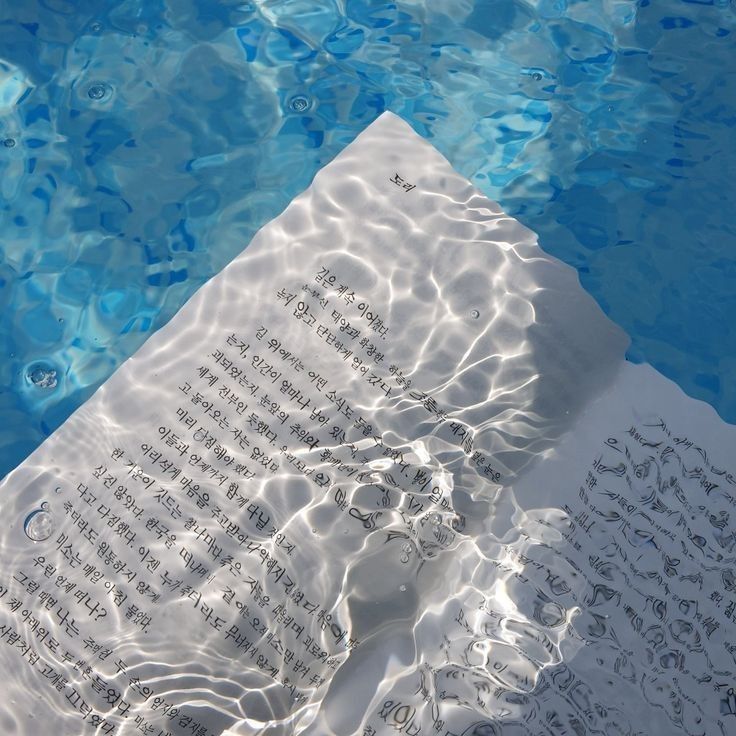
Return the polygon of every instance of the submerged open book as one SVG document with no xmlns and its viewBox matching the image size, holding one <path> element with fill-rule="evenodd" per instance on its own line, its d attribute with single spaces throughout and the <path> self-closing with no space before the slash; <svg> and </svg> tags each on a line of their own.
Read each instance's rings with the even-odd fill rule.
<svg viewBox="0 0 736 736">
<path fill-rule="evenodd" d="M 540 251 L 533 234 L 481 195 L 405 123 L 387 112 L 318 175 L 311 186 L 109 379 L 85 405 L 1 484 L 5 524 L 0 551 L 0 665 L 4 679 L 0 718 L 4 733 L 194 734 L 524 736 L 575 734 L 736 734 L 736 621 L 734 429 L 650 368 L 625 363 L 626 338 L 581 288 L 574 271 Z"/>
</svg>

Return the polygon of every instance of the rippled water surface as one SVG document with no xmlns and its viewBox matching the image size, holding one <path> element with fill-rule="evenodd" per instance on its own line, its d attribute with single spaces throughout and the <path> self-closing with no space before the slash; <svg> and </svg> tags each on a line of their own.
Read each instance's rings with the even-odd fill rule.
<svg viewBox="0 0 736 736">
<path fill-rule="evenodd" d="M 392 3 L 351 0 L 110 2 L 2 0 L 0 6 L 0 289 L 4 314 L 0 328 L 0 475 L 16 465 L 98 387 L 154 330 L 164 324 L 192 293 L 245 247 L 256 230 L 275 215 L 360 131 L 387 108 L 399 114 L 449 158 L 456 169 L 540 235 L 542 247 L 578 269 L 584 285 L 632 338 L 631 358 L 649 361 L 695 396 L 709 400 L 728 421 L 736 421 L 735 238 L 733 225 L 736 109 L 735 7 L 726 0 L 593 1 L 440 0 Z"/>
</svg>

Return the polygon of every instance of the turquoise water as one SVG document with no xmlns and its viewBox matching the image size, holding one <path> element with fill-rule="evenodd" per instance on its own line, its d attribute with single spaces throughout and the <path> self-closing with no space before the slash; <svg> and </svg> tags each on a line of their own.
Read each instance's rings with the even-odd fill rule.
<svg viewBox="0 0 736 736">
<path fill-rule="evenodd" d="M 0 329 L 0 477 L 19 463 L 205 282 L 246 246 L 253 234 L 311 182 L 313 175 L 385 109 L 407 120 L 485 193 L 538 233 L 544 249 L 577 268 L 584 286 L 632 337 L 631 359 L 648 361 L 694 396 L 710 402 L 726 420 L 736 423 L 736 229 L 732 214 L 736 205 L 736 4 L 727 0 L 611 0 L 515 2 L 511 0 L 433 0 L 399 3 L 316 0 L 262 2 L 0 0 L 0 297 L 4 313 Z"/>
</svg>

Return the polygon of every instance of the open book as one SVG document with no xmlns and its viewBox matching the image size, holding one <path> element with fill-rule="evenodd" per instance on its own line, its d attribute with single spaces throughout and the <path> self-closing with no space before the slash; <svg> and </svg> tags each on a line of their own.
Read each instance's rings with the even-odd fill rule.
<svg viewBox="0 0 736 736">
<path fill-rule="evenodd" d="M 250 246 L 197 294 L 2 484 L 5 525 L 0 550 L 0 664 L 5 681 L 0 712 L 3 733 L 219 736 L 223 734 L 508 736 L 736 734 L 736 621 L 734 429 L 648 367 L 625 363 L 626 338 L 581 288 L 574 271 L 541 251 L 533 234 L 480 194 L 404 122 L 386 112 L 316 177 L 311 187 L 257 235 Z"/>
</svg>

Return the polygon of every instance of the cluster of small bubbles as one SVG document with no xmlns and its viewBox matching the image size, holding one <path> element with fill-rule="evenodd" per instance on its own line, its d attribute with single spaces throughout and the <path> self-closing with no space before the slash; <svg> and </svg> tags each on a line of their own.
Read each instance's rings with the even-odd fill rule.
<svg viewBox="0 0 736 736">
<path fill-rule="evenodd" d="M 28 371 L 27 376 L 32 384 L 39 388 L 55 388 L 58 382 L 56 370 L 41 364 L 37 364 L 30 367 Z"/>
<path fill-rule="evenodd" d="M 408 553 L 412 551 L 412 546 L 411 544 L 407 542 L 402 545 L 402 551 Z"/>
<path fill-rule="evenodd" d="M 539 72 L 533 72 L 531 76 L 535 81 L 539 81 L 543 78 L 541 73 Z"/>
<path fill-rule="evenodd" d="M 3 146 L 7 148 L 11 148 L 15 146 L 16 142 L 14 138 L 10 137 L 3 139 Z"/>
<path fill-rule="evenodd" d="M 303 95 L 297 95 L 292 98 L 289 102 L 289 106 L 293 111 L 298 112 L 303 112 L 310 108 L 311 102 L 309 98 Z"/>
<path fill-rule="evenodd" d="M 477 319 L 480 317 L 480 313 L 479 310 L 472 310 L 471 312 L 471 316 L 473 319 Z"/>
<path fill-rule="evenodd" d="M 96 81 L 91 84 L 87 90 L 87 94 L 89 98 L 96 101 L 100 101 L 108 97 L 110 93 L 110 87 L 102 82 Z"/>
<path fill-rule="evenodd" d="M 612 105 L 608 105 L 607 109 L 609 112 L 613 112 L 614 111 L 614 107 Z"/>
</svg>

